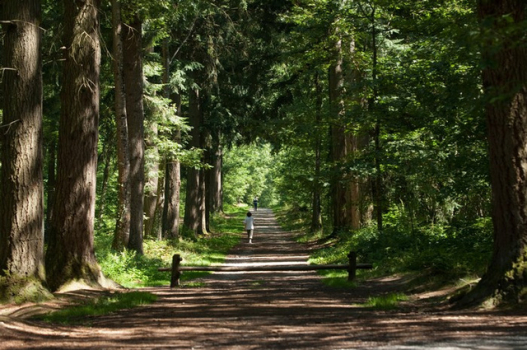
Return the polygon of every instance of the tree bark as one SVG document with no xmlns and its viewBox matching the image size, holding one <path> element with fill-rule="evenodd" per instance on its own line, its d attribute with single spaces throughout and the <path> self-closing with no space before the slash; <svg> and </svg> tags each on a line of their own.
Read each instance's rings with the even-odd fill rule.
<svg viewBox="0 0 527 350">
<path fill-rule="evenodd" d="M 103 145 L 102 155 L 103 169 L 103 173 L 100 188 L 98 189 L 99 193 L 99 201 L 96 207 L 96 229 L 99 229 L 103 223 L 102 220 L 104 216 L 107 202 L 108 185 L 110 177 L 110 170 L 113 156 L 112 147 L 109 145 Z"/>
<path fill-rule="evenodd" d="M 201 234 L 200 230 L 202 225 L 201 200 L 200 187 L 200 170 L 198 169 L 189 167 L 187 170 L 187 183 L 185 204 L 184 227 L 195 234 Z M 189 123 L 192 128 L 190 146 L 194 148 L 200 148 L 200 133 L 202 115 L 200 97 L 200 93 L 198 89 L 191 89 L 189 96 Z"/>
<path fill-rule="evenodd" d="M 130 232 L 128 248 L 135 251 L 139 254 L 143 254 L 143 226 L 144 204 L 144 184 L 145 180 L 144 171 L 145 166 L 144 153 L 144 117 L 143 94 L 142 49 L 142 22 L 136 17 L 133 22 L 128 24 L 124 29 L 123 51 L 124 57 L 123 63 L 124 67 L 124 80 L 126 96 L 126 106 L 129 132 L 130 152 L 131 205 L 130 210 L 131 217 Z"/>
<path fill-rule="evenodd" d="M 209 194 L 209 211 L 212 213 L 218 213 L 223 211 L 222 194 L 222 167 L 223 153 L 221 145 L 221 135 L 218 131 L 212 142 L 211 157 L 211 161 L 212 169 L 210 169 Z"/>
<path fill-rule="evenodd" d="M 315 150 L 315 179 L 313 189 L 312 215 L 310 231 L 312 232 L 316 232 L 322 229 L 321 195 L 321 186 L 320 182 L 321 172 L 321 164 L 322 136 L 322 104 L 323 106 L 322 86 L 319 79 L 319 75 L 317 71 L 315 78 L 316 103 L 315 110 L 315 142 L 314 146 Z"/>
<path fill-rule="evenodd" d="M 45 220 L 45 231 L 50 227 L 51 218 L 54 212 L 52 211 L 55 193 L 56 179 L 56 143 L 54 139 L 48 147 L 47 173 L 47 188 L 46 186 L 47 194 L 46 219 Z M 44 239 L 47 243 L 47 233 L 45 232 Z"/>
<path fill-rule="evenodd" d="M 503 301 L 512 302 L 519 302 L 525 299 L 525 286 L 527 282 L 527 151 L 527 76 L 527 39 L 521 25 L 526 19 L 527 4 L 523 1 L 511 0 L 494 1 L 479 0 L 478 9 L 484 41 L 483 46 L 483 55 L 485 66 L 483 70 L 483 82 L 488 101 L 486 109 L 491 177 L 494 236 L 494 250 L 492 259 L 487 272 L 476 287 L 460 301 L 460 305 L 472 305 L 487 302 L 496 304 Z"/>
<path fill-rule="evenodd" d="M 331 149 L 330 154 L 333 166 L 331 179 L 331 196 L 332 200 L 333 228 L 332 235 L 350 228 L 349 216 L 346 210 L 346 185 L 344 179 L 345 173 L 342 168 L 342 164 L 346 159 L 346 148 L 345 125 L 344 116 L 345 112 L 342 98 L 343 88 L 343 73 L 342 42 L 339 38 L 335 44 L 334 49 L 334 58 L 335 62 L 329 67 L 329 78 L 330 116 Z"/>
<path fill-rule="evenodd" d="M 126 97 L 123 76 L 123 52 L 122 33 L 121 6 L 120 0 L 112 0 L 113 51 L 113 70 L 115 89 L 115 111 L 117 131 L 117 149 L 118 171 L 118 199 L 116 225 L 112 248 L 119 251 L 128 246 L 131 222 L 130 210 L 131 206 L 130 160 L 130 151 L 128 135 L 128 126 L 126 104 Z"/>
<path fill-rule="evenodd" d="M 181 177 L 180 168 L 180 164 L 178 160 L 174 160 L 167 162 L 165 184 L 165 198 L 163 216 L 163 237 L 171 239 L 178 238 L 179 234 L 180 199 Z"/>
<path fill-rule="evenodd" d="M 144 220 L 144 235 L 147 236 L 156 237 L 159 230 L 155 228 L 159 222 L 157 218 L 159 204 L 162 200 L 159 195 L 161 190 L 159 184 L 160 170 L 161 168 L 159 163 L 156 159 L 154 162 L 150 163 L 146 166 L 145 177 L 146 175 L 145 185 L 144 208 L 145 219 Z M 147 136 L 145 144 L 149 152 L 159 153 L 157 147 L 151 138 Z M 157 123 L 153 122 L 148 124 L 149 132 L 153 134 L 157 135 L 158 131 L 158 127 Z M 153 156 L 153 157 L 157 158 L 159 157 Z"/>
<path fill-rule="evenodd" d="M 3 124 L 0 128 L 3 140 L 1 144 L 0 227 L 0 275 L 22 280 L 33 279 L 34 283 L 41 284 L 45 277 L 44 270 L 44 235 L 43 182 L 42 78 L 41 41 L 40 23 L 41 19 L 41 0 L 29 0 L 22 2 L 15 0 L 5 0 L 3 4 L 3 20 L 7 22 L 3 27 L 4 31 L 3 78 L 2 83 L 4 92 L 8 91 L 3 100 Z"/>
<path fill-rule="evenodd" d="M 93 242 L 94 230 L 96 174 L 97 168 L 97 145 L 98 139 L 100 52 L 99 33 L 99 0 L 87 0 L 83 3 L 64 0 L 64 41 L 66 45 L 62 89 L 61 96 L 62 106 L 60 122 L 57 167 L 57 185 L 50 231 L 50 241 L 46 257 L 47 279 L 49 287 L 54 291 L 72 280 L 83 280 L 90 285 L 100 285 L 103 277 L 95 258 Z"/>
<path fill-rule="evenodd" d="M 175 158 L 173 159 L 169 157 L 166 161 L 165 186 L 165 197 L 163 209 L 162 226 L 162 237 L 170 239 L 179 238 L 180 201 L 181 193 L 181 169 L 179 159 Z M 170 91 L 168 87 L 169 79 L 170 66 L 168 46 L 168 42 L 166 39 L 163 46 L 163 56 L 164 68 L 163 81 L 165 84 L 165 97 L 170 97 Z M 181 110 L 182 104 L 180 95 L 176 93 L 174 100 L 176 107 L 176 114 L 181 117 Z M 181 144 L 181 131 L 177 129 L 174 133 L 174 141 Z"/>
</svg>

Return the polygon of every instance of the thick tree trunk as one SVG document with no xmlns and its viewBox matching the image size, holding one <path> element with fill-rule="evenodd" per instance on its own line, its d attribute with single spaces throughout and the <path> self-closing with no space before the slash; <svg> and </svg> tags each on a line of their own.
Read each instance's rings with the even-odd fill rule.
<svg viewBox="0 0 527 350">
<path fill-rule="evenodd" d="M 61 100 L 62 104 L 59 135 L 57 185 L 50 231 L 50 242 L 46 256 L 47 280 L 50 288 L 55 291 L 68 282 L 82 280 L 91 285 L 100 285 L 104 279 L 95 258 L 93 244 L 94 228 L 99 106 L 99 78 L 101 57 L 99 39 L 99 0 L 87 0 L 82 3 L 65 0 L 64 33 L 66 46 Z"/>
<path fill-rule="evenodd" d="M 130 149 L 130 170 L 131 192 L 131 206 L 130 211 L 131 217 L 130 232 L 128 248 L 135 251 L 140 254 L 143 254 L 143 226 L 144 204 L 144 170 L 145 166 L 144 153 L 144 118 L 143 95 L 142 47 L 142 23 L 137 17 L 133 22 L 128 24 L 124 29 L 123 51 L 124 55 L 124 79 L 126 95 L 126 106 L 128 121 Z"/>
<path fill-rule="evenodd" d="M 522 25 L 526 19 L 527 5 L 524 1 L 510 0 L 494 1 L 480 0 L 478 6 L 484 40 L 483 58 L 486 65 L 483 71 L 483 81 L 488 100 L 486 110 L 488 131 L 494 230 L 494 253 L 488 270 L 476 288 L 461 300 L 462 305 L 480 304 L 486 301 L 497 303 L 502 301 L 518 302 L 526 299 L 525 287 L 527 283 L 527 152 L 527 77 L 527 41 Z"/>
<path fill-rule="evenodd" d="M 0 204 L 0 275 L 7 276 L 12 280 L 23 280 L 40 285 L 44 279 L 44 239 L 43 225 L 44 221 L 43 194 L 42 81 L 41 40 L 40 24 L 41 18 L 41 7 L 40 0 L 28 0 L 21 3 L 17 0 L 5 0 L 3 4 L 4 35 L 3 76 L 3 91 L 8 93 L 4 95 L 3 116 L 3 124 L 0 131 L 3 137 L 0 161 L 1 165 Z"/>
<path fill-rule="evenodd" d="M 126 105 L 126 99 L 123 76 L 123 52 L 121 10 L 120 0 L 112 0 L 113 51 L 113 72 L 115 84 L 115 109 L 117 132 L 117 149 L 118 171 L 118 200 L 116 224 L 112 248 L 116 250 L 121 250 L 128 246 L 131 221 L 130 217 L 131 199 L 130 164 L 127 114 Z"/>
</svg>

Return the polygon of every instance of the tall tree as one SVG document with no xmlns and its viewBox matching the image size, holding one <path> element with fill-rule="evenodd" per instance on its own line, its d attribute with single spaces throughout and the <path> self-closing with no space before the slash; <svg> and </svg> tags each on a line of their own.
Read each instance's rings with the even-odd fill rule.
<svg viewBox="0 0 527 350">
<path fill-rule="evenodd" d="M 202 234 L 206 232 L 205 214 L 203 211 L 204 207 L 202 182 L 204 182 L 201 170 L 195 167 L 187 167 L 187 183 L 185 205 L 185 212 L 183 225 L 187 229 L 196 234 Z M 201 127 L 203 119 L 202 102 L 202 98 L 200 94 L 200 90 L 196 87 L 190 90 L 189 99 L 189 123 L 192 128 L 190 146 L 194 148 L 200 148 L 202 140 L 201 135 Z"/>
<path fill-rule="evenodd" d="M 344 180 L 343 164 L 346 159 L 347 153 L 345 129 L 346 123 L 344 119 L 345 115 L 343 96 L 343 87 L 344 83 L 343 70 L 342 39 L 338 27 L 334 33 L 333 60 L 330 66 L 329 72 L 330 117 L 331 149 L 330 154 L 333 165 L 331 180 L 331 194 L 333 222 L 333 235 L 340 231 L 349 229 L 350 225 L 348 212 L 346 210 L 346 190 L 347 186 Z"/>
<path fill-rule="evenodd" d="M 99 83 L 101 54 L 99 36 L 99 0 L 87 0 L 83 2 L 75 2 L 64 0 L 64 33 L 65 55 L 61 99 L 62 104 L 60 122 L 57 167 L 57 184 L 53 212 L 50 229 L 50 240 L 46 256 L 47 281 L 51 290 L 57 290 L 69 282 L 81 280 L 90 285 L 101 286 L 105 281 L 95 258 L 93 241 L 94 237 L 95 193 L 97 162 L 98 125 L 99 115 Z"/>
<path fill-rule="evenodd" d="M 504 300 L 508 302 L 517 302 L 525 298 L 525 286 L 527 282 L 527 173 L 527 154 L 525 150 L 527 146 L 527 65 L 527 38 L 525 34 L 525 24 L 527 12 L 527 3 L 519 0 L 502 0 L 498 1 L 480 0 L 478 4 L 478 14 L 480 19 L 483 42 L 483 51 L 484 67 L 482 76 L 487 99 L 486 111 L 489 147 L 492 196 L 492 213 L 494 232 L 494 252 L 489 268 L 475 289 L 462 299 L 461 304 L 473 304 L 491 300 L 496 303 Z"/>
<path fill-rule="evenodd" d="M 181 164 L 179 158 L 173 154 L 166 157 L 164 196 L 162 222 L 162 236 L 170 239 L 177 238 L 179 234 L 180 208 L 181 192 Z M 163 74 L 164 94 L 165 98 L 170 98 L 171 90 L 169 85 L 170 79 L 170 64 L 169 43 L 168 38 L 163 41 L 162 55 L 163 61 Z M 181 110 L 182 106 L 180 93 L 176 93 L 173 98 L 175 105 L 177 115 L 181 118 Z M 181 144 L 181 128 L 179 127 L 172 133 L 172 137 L 175 143 Z"/>
<path fill-rule="evenodd" d="M 41 0 L 29 0 L 21 3 L 16 0 L 3 1 L 2 16 L 4 33 L 3 74 L 3 91 L 8 93 L 3 95 L 3 124 L 0 130 L 2 137 L 1 149 L 0 224 L 0 276 L 7 276 L 9 280 L 5 284 L 0 286 L 3 292 L 10 289 L 5 295 L 16 295 L 29 283 L 41 286 L 45 276 L 44 272 L 43 191 L 42 80 L 41 39 Z"/>
<path fill-rule="evenodd" d="M 118 251 L 128 246 L 130 232 L 131 218 L 130 214 L 131 204 L 130 160 L 130 153 L 127 115 L 126 108 L 126 98 L 123 74 L 123 65 L 124 59 L 123 54 L 122 31 L 123 24 L 121 18 L 121 0 L 112 0 L 112 22 L 113 56 L 113 69 L 115 89 L 115 109 L 117 133 L 118 182 L 118 202 L 116 226 L 112 247 Z"/>
<path fill-rule="evenodd" d="M 223 212 L 222 191 L 222 170 L 223 150 L 221 144 L 221 132 L 217 132 L 213 137 L 212 144 L 212 148 L 210 152 L 210 163 L 212 167 L 209 173 L 208 194 L 208 207 L 210 212 L 214 213 Z"/>
<path fill-rule="evenodd" d="M 322 85 L 320 81 L 320 77 L 318 72 L 316 72 L 314 82 L 316 95 L 315 100 L 315 133 L 314 148 L 315 154 L 314 185 L 312 191 L 313 200 L 312 201 L 312 213 L 310 231 L 316 232 L 322 229 L 322 212 L 321 197 L 322 193 L 320 180 L 321 176 L 322 156 L 321 158 L 322 146 L 322 119 L 323 97 L 323 92 Z"/>
<path fill-rule="evenodd" d="M 124 71 L 123 72 L 126 95 L 126 106 L 128 122 L 130 153 L 131 209 L 130 207 L 131 219 L 130 232 L 128 248 L 134 250 L 140 254 L 143 254 L 144 183 L 145 179 L 144 171 L 145 167 L 144 151 L 144 121 L 143 88 L 142 39 L 142 22 L 136 13 L 130 22 L 126 24 L 123 34 Z M 126 13 L 130 13 L 129 8 Z"/>
</svg>

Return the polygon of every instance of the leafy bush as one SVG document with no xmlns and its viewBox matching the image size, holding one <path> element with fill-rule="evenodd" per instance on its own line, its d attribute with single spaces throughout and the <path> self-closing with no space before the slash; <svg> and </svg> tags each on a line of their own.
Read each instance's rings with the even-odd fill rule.
<svg viewBox="0 0 527 350">
<path fill-rule="evenodd" d="M 314 252 L 310 259 L 310 263 L 319 264 L 339 263 L 347 264 L 349 251 L 357 251 L 358 262 L 368 262 L 374 264 L 374 271 L 359 270 L 357 275 L 386 275 L 400 272 L 419 271 L 425 271 L 429 274 L 444 277 L 447 281 L 469 275 L 482 275 L 490 260 L 492 249 L 492 226 L 490 218 L 469 222 L 458 222 L 456 226 L 440 225 L 422 225 L 410 230 L 404 225 L 400 226 L 390 223 L 383 232 L 379 232 L 373 225 L 353 232 L 341 232 L 333 241 L 325 241 L 324 247 Z M 319 240 L 319 236 L 305 234 L 300 241 Z M 286 215 L 281 217 L 282 221 L 287 219 Z M 342 271 L 341 277 L 346 274 Z"/>
</svg>

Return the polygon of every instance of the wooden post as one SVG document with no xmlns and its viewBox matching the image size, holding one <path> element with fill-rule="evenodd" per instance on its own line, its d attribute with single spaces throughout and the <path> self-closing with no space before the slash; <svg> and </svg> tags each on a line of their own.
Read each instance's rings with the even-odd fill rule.
<svg viewBox="0 0 527 350">
<path fill-rule="evenodd" d="M 181 273 L 179 269 L 180 261 L 181 263 L 182 259 L 179 254 L 175 254 L 174 256 L 173 254 L 172 264 L 172 268 L 171 279 L 170 288 L 175 288 L 173 287 L 179 286 L 179 281 Z"/>
<path fill-rule="evenodd" d="M 357 260 L 357 256 L 356 252 L 352 251 L 350 251 L 350 253 L 348 255 L 349 260 L 348 273 L 348 281 L 352 281 L 354 280 L 356 276 Z"/>
</svg>

